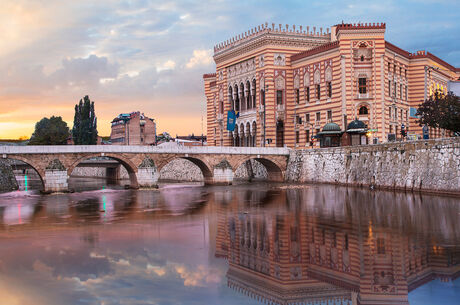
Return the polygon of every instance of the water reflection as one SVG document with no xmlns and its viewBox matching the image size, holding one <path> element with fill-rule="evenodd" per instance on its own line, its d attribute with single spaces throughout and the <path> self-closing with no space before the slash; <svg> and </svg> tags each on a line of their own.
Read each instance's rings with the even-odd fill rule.
<svg viewBox="0 0 460 305">
<path fill-rule="evenodd" d="M 110 189 L 44 196 L 31 192 L 17 192 L 0 195 L 0 293 L 3 304 L 261 304 L 410 304 L 428 304 L 432 303 L 455 304 L 459 296 L 460 253 L 459 200 L 454 198 L 361 190 L 330 186 L 291 187 L 266 184 L 254 184 L 229 187 L 205 187 L 189 185 L 165 185 L 158 190 L 136 190 Z M 430 287 L 420 299 L 420 287 Z"/>
<path fill-rule="evenodd" d="M 301 189 L 289 189 L 278 197 L 280 204 L 268 209 L 243 205 L 238 201 L 220 212 L 216 245 L 216 256 L 227 258 L 229 265 L 227 276 L 228 286 L 243 294 L 260 301 L 272 304 L 408 304 L 408 293 L 426 283 L 438 278 L 445 282 L 455 280 L 460 274 L 460 255 L 458 222 L 460 209 L 458 200 L 400 193 L 377 192 L 331 187 L 310 187 Z"/>
</svg>

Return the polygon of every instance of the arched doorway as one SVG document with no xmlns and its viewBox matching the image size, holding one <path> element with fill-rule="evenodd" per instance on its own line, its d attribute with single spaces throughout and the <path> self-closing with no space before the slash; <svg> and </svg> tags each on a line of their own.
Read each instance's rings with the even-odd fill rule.
<svg viewBox="0 0 460 305">
<path fill-rule="evenodd" d="M 276 146 L 279 147 L 284 147 L 284 125 L 283 121 L 279 120 L 276 125 Z"/>
</svg>

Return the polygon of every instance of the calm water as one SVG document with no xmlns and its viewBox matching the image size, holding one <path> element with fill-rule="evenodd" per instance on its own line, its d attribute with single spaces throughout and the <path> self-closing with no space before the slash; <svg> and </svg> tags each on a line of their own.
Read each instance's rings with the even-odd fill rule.
<svg viewBox="0 0 460 305">
<path fill-rule="evenodd" d="M 353 304 L 358 300 L 362 304 L 460 304 L 460 200 L 456 198 L 388 192 L 320 185 L 292 186 L 273 184 L 244 184 L 227 187 L 208 187 L 180 184 L 162 185 L 159 190 L 125 190 L 121 187 L 105 188 L 102 180 L 73 180 L 74 187 L 79 191 L 89 186 L 96 190 L 44 196 L 32 191 L 0 194 L 0 305 L 83 304 L 262 304 L 271 302 L 275 304 Z"/>
</svg>

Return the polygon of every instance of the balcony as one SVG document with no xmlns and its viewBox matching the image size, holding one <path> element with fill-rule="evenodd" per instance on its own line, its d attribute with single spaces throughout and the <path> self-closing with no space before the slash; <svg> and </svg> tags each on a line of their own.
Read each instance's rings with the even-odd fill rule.
<svg viewBox="0 0 460 305">
<path fill-rule="evenodd" d="M 358 99 L 370 99 L 371 97 L 369 93 L 358 93 L 357 98 Z"/>
<path fill-rule="evenodd" d="M 217 121 L 222 121 L 224 116 L 223 113 L 218 113 L 217 116 Z"/>
<path fill-rule="evenodd" d="M 283 104 L 277 104 L 276 107 L 276 111 L 279 111 L 284 112 L 285 110 L 285 105 Z"/>
</svg>

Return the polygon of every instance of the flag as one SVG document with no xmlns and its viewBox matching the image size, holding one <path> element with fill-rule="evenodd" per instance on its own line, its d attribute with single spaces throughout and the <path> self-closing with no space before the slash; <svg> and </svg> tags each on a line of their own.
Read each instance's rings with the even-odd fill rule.
<svg viewBox="0 0 460 305">
<path fill-rule="evenodd" d="M 236 123 L 236 119 L 239 115 L 240 114 L 236 115 L 234 110 L 229 110 L 227 114 L 227 130 L 230 131 L 234 131 Z"/>
</svg>

